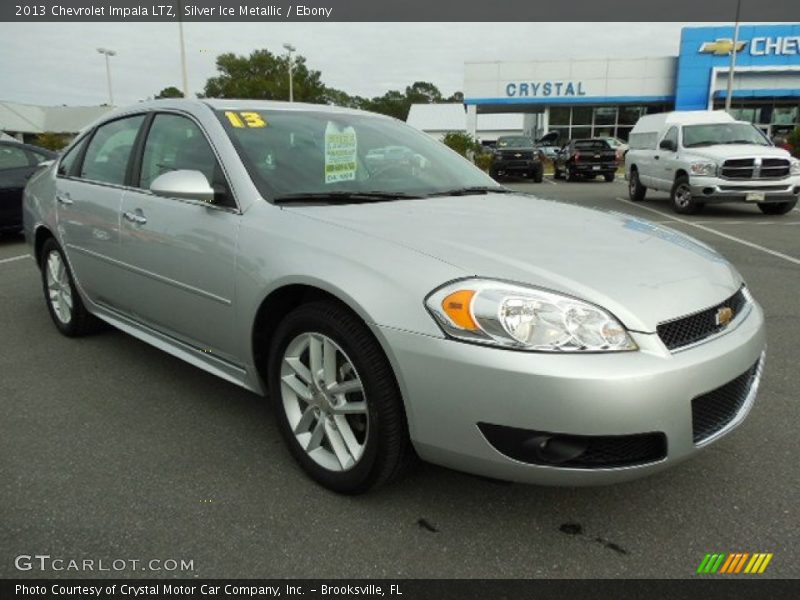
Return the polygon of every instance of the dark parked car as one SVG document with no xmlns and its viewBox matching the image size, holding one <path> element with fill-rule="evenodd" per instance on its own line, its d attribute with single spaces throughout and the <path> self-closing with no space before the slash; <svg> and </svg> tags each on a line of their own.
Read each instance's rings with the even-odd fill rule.
<svg viewBox="0 0 800 600">
<path fill-rule="evenodd" d="M 566 177 L 567 181 L 576 181 L 580 179 L 593 178 L 602 174 L 608 183 L 614 180 L 618 164 L 616 152 L 605 139 L 595 138 L 597 139 L 583 139 L 573 140 L 568 143 L 559 151 L 554 162 L 554 178 L 559 179 Z"/>
<path fill-rule="evenodd" d="M 542 155 L 539 149 L 535 147 L 533 140 L 525 136 L 504 136 L 498 138 L 496 146 L 492 155 L 492 163 L 490 169 L 490 176 L 497 181 L 502 175 L 520 175 L 528 177 L 539 184 L 543 178 L 543 168 Z"/>
<path fill-rule="evenodd" d="M 16 142 L 0 142 L 0 232 L 16 232 L 22 230 L 22 194 L 27 181 L 42 164 L 56 158 L 57 154 L 45 149 Z"/>
</svg>

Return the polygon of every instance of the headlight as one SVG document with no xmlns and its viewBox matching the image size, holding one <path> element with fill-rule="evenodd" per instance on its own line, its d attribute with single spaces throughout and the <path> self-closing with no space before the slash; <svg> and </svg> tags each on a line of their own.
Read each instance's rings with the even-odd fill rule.
<svg viewBox="0 0 800 600">
<path fill-rule="evenodd" d="M 617 319 L 605 310 L 581 300 L 553 292 L 490 280 L 473 279 L 454 282 L 436 290 L 426 300 L 426 306 L 446 333 L 453 338 L 515 349 L 545 352 L 591 352 L 636 350 L 637 346 Z"/>
<path fill-rule="evenodd" d="M 800 175 L 800 161 L 797 160 L 793 160 L 790 167 L 790 174 L 793 175 Z"/>
<path fill-rule="evenodd" d="M 691 164 L 691 170 L 692 174 L 696 175 L 707 176 L 714 176 L 716 173 L 717 165 L 712 162 L 695 162 Z"/>
</svg>

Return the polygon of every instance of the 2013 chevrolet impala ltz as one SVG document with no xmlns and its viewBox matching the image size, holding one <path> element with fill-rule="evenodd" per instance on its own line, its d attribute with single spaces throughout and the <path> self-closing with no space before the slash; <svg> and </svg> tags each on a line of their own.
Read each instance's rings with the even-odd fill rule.
<svg viewBox="0 0 800 600">
<path fill-rule="evenodd" d="M 711 248 L 679 233 L 635 218 L 548 201 L 511 192 L 437 141 L 394 119 L 347 109 L 275 102 L 170 100 L 146 103 L 112 113 L 80 135 L 56 164 L 34 177 L 25 191 L 24 230 L 41 270 L 45 299 L 55 326 L 68 337 L 88 333 L 100 319 L 218 376 L 270 398 L 288 448 L 311 478 L 339 492 L 358 493 L 398 476 L 416 454 L 429 461 L 489 477 L 532 483 L 573 485 L 617 482 L 652 473 L 689 457 L 739 424 L 752 406 L 762 370 L 765 343 L 763 314 L 734 267 Z"/>
</svg>

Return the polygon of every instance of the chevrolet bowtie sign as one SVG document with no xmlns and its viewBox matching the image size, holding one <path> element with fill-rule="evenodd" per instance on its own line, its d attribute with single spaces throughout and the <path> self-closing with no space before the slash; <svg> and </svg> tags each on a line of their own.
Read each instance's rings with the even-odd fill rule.
<svg viewBox="0 0 800 600">
<path fill-rule="evenodd" d="M 736 53 L 740 53 L 748 47 L 750 56 L 783 55 L 800 55 L 800 36 L 788 36 L 786 37 L 757 37 L 747 41 L 736 41 Z M 730 55 L 734 47 L 734 41 L 729 38 L 718 38 L 713 41 L 703 42 L 699 49 L 699 53 L 721 56 Z"/>
</svg>

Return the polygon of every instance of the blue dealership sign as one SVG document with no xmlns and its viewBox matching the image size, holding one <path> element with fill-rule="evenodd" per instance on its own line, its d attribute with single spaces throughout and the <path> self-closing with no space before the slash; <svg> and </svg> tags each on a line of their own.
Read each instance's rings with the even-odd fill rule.
<svg viewBox="0 0 800 600">
<path fill-rule="evenodd" d="M 705 110 L 709 104 L 715 69 L 724 70 L 729 67 L 733 48 L 733 26 L 684 28 L 682 32 L 676 86 L 675 110 Z M 762 67 L 766 70 L 800 71 L 800 24 L 740 26 L 736 50 L 736 70 L 757 70 Z M 771 89 L 767 90 L 737 90 L 735 94 L 749 97 L 770 96 L 798 96 L 798 89 Z"/>
</svg>

